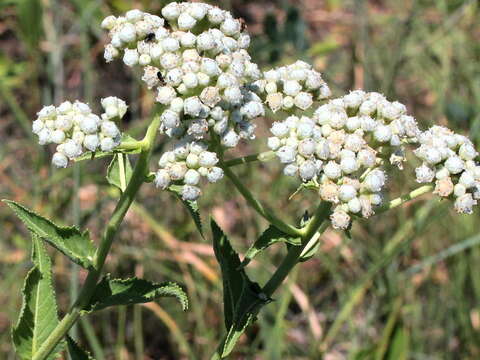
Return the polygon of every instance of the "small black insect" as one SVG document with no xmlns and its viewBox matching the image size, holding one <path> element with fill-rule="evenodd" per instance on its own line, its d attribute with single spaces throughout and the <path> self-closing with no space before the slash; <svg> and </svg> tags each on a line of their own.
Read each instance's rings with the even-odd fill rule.
<svg viewBox="0 0 480 360">
<path fill-rule="evenodd" d="M 157 73 L 157 76 L 159 80 L 161 86 L 164 86 L 166 83 L 163 77 L 163 76 L 159 70 Z"/>
<path fill-rule="evenodd" d="M 148 33 L 145 38 L 145 42 L 151 42 L 155 40 L 155 34 L 153 33 Z"/>
</svg>

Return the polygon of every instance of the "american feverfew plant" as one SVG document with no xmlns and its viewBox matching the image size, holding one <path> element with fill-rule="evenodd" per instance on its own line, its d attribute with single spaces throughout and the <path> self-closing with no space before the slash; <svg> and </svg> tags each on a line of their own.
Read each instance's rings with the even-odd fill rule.
<svg viewBox="0 0 480 360">
<path fill-rule="evenodd" d="M 77 100 L 43 107 L 31 125 L 40 145 L 55 146 L 51 164 L 63 169 L 73 162 L 108 156 L 113 158 L 106 175 L 109 183 L 121 189 L 121 195 L 97 245 L 91 239 L 87 230 L 61 226 L 12 201 L 6 201 L 31 233 L 33 245 L 32 257 L 33 265 L 25 280 L 22 311 L 13 332 L 13 341 L 20 359 L 40 360 L 56 358 L 66 349 L 74 359 L 92 358 L 68 336 L 68 332 L 81 316 L 113 306 L 147 302 L 166 296 L 177 297 L 183 309 L 187 310 L 187 296 L 180 286 L 172 282 L 158 283 L 136 278 L 116 279 L 102 273 L 107 256 L 126 213 L 144 183 L 175 193 L 188 208 L 201 236 L 209 237 L 203 231 L 197 202 L 205 182 L 214 184 L 226 177 L 247 201 L 251 208 L 271 224 L 248 249 L 242 261 L 219 226 L 211 219 L 211 238 L 223 277 L 225 333 L 211 359 L 227 357 L 246 328 L 254 322 L 259 311 L 271 301 L 273 295 L 296 264 L 313 256 L 323 233 L 330 225 L 337 230 L 349 230 L 356 219 L 373 217 L 428 192 L 451 200 L 456 212 L 470 214 L 480 197 L 480 166 L 476 161 L 478 154 L 470 140 L 442 126 L 422 130 L 403 104 L 386 98 L 380 93 L 356 90 L 335 99 L 319 72 L 306 62 L 298 61 L 282 67 L 261 71 L 248 52 L 250 39 L 242 20 L 217 7 L 201 3 L 172 3 L 165 6 L 157 16 L 134 9 L 118 17 L 108 16 L 101 25 L 109 34 L 104 54 L 105 62 L 121 61 L 128 67 L 135 67 L 158 104 L 143 138 L 139 141 L 122 132 L 122 119 L 128 107 L 124 101 L 112 96 L 100 100 L 103 113 L 96 115 L 89 105 Z M 287 223 L 266 208 L 233 172 L 232 167 L 249 162 L 277 160 L 283 165 L 283 175 L 296 178 L 303 193 L 318 204 L 310 216 L 305 216 L 298 226 Z M 88 271 L 82 290 L 62 319 L 58 318 L 51 263 L 46 248 L 48 244 Z M 249 278 L 244 269 L 257 254 L 276 243 L 287 243 L 287 255 L 266 283 L 261 285 Z M 240 143 L 254 139 L 257 124 L 274 112 L 277 119 L 270 127 L 271 136 L 262 139 L 266 152 L 230 159 L 228 151 Z M 422 185 L 401 197 L 388 201 L 388 184 L 398 171 L 406 171 Z M 158 159 L 151 155 L 158 138 L 168 139 L 168 147 Z M 132 171 L 126 162 L 129 156 L 138 157 Z M 408 166 L 407 160 L 415 162 L 416 166 Z"/>
</svg>

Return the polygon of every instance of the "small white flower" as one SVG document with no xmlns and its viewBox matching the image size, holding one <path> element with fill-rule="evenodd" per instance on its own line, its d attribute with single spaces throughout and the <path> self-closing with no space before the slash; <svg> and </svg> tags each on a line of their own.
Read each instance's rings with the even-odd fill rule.
<svg viewBox="0 0 480 360">
<path fill-rule="evenodd" d="M 111 15 L 107 17 L 102 21 L 101 26 L 104 29 L 111 30 L 116 24 L 116 17 L 112 15 Z"/>
<path fill-rule="evenodd" d="M 196 186 L 184 185 L 182 189 L 182 199 L 188 201 L 195 201 L 199 198 L 201 194 L 201 190 L 197 187 Z"/>
<path fill-rule="evenodd" d="M 381 191 L 385 183 L 385 175 L 383 171 L 376 169 L 369 173 L 365 178 L 363 185 L 364 186 L 366 190 L 373 192 L 377 192 Z"/>
<path fill-rule="evenodd" d="M 445 168 L 452 174 L 457 174 L 461 172 L 464 168 L 464 162 L 457 156 L 453 156 L 448 158 L 445 162 Z"/>
<path fill-rule="evenodd" d="M 323 170 L 325 175 L 330 179 L 334 180 L 340 177 L 342 173 L 342 171 L 341 167 L 337 163 L 333 161 L 330 161 L 325 165 Z"/>
<path fill-rule="evenodd" d="M 294 161 L 296 156 L 296 152 L 294 148 L 287 146 L 281 146 L 283 147 L 279 148 L 276 154 L 279 158 L 281 163 L 290 163 Z"/>
<path fill-rule="evenodd" d="M 178 26 L 180 30 L 189 30 L 193 28 L 196 25 L 197 21 L 192 16 L 187 13 L 184 12 L 183 14 L 182 12 L 178 18 Z"/>
<path fill-rule="evenodd" d="M 304 162 L 299 166 L 299 174 L 303 181 L 307 181 L 312 179 L 316 176 L 317 170 L 316 163 L 310 160 L 308 160 Z"/>
<path fill-rule="evenodd" d="M 265 115 L 263 106 L 260 102 L 254 101 L 250 101 L 243 106 L 242 106 L 241 110 L 243 115 L 244 115 L 249 119 L 253 119 L 257 117 Z"/>
<path fill-rule="evenodd" d="M 80 145 L 75 141 L 70 139 L 71 140 L 67 140 L 64 144 L 63 151 L 64 155 L 68 157 L 69 159 L 73 159 L 81 155 L 82 153 L 82 149 Z"/>
<path fill-rule="evenodd" d="M 454 192 L 455 197 L 460 197 L 466 194 L 467 190 L 467 189 L 464 185 L 459 183 L 454 186 L 453 194 Z"/>
<path fill-rule="evenodd" d="M 347 204 L 349 212 L 354 213 L 358 213 L 361 211 L 362 207 L 360 200 L 356 197 L 355 197 L 350 200 L 349 200 Z"/>
<path fill-rule="evenodd" d="M 176 93 L 172 86 L 164 86 L 158 88 L 158 93 L 156 99 L 159 103 L 166 105 L 170 104 L 171 101 L 175 98 L 176 98 Z"/>
<path fill-rule="evenodd" d="M 462 159 L 467 160 L 472 160 L 478 156 L 478 154 L 474 147 L 471 144 L 467 143 L 466 143 L 461 145 L 459 151 L 459 155 Z"/>
<path fill-rule="evenodd" d="M 207 16 L 209 21 L 213 24 L 219 24 L 223 22 L 225 18 L 225 12 L 217 7 L 213 7 L 209 9 L 208 12 Z"/>
<path fill-rule="evenodd" d="M 340 186 L 339 191 L 339 199 L 345 202 L 347 202 L 355 198 L 357 194 L 357 191 L 354 186 L 347 184 L 345 184 Z"/>
<path fill-rule="evenodd" d="M 316 144 L 314 140 L 310 138 L 309 138 L 302 140 L 298 145 L 298 150 L 299 154 L 305 157 L 309 157 L 315 153 L 316 148 Z"/>
<path fill-rule="evenodd" d="M 102 134 L 103 134 L 108 137 L 114 138 L 119 136 L 120 132 L 115 123 L 111 121 L 104 121 L 103 123 L 102 121 L 101 128 Z"/>
<path fill-rule="evenodd" d="M 420 183 L 427 183 L 432 182 L 435 176 L 435 174 L 434 170 L 425 164 L 421 164 L 423 165 L 415 169 L 416 177 L 416 181 Z"/>
<path fill-rule="evenodd" d="M 139 55 L 136 49 L 125 49 L 124 55 L 123 57 L 123 61 L 125 64 L 126 65 L 131 67 L 136 65 L 137 64 L 139 59 Z"/>
<path fill-rule="evenodd" d="M 184 183 L 188 185 L 196 185 L 199 183 L 200 179 L 200 175 L 197 171 L 193 169 L 189 169 L 185 174 L 184 179 Z"/>
<path fill-rule="evenodd" d="M 218 181 L 223 178 L 224 173 L 222 169 L 218 167 L 213 167 L 208 170 L 207 179 L 210 183 L 214 183 Z"/>
<path fill-rule="evenodd" d="M 473 213 L 473 206 L 477 204 L 477 200 L 473 199 L 472 194 L 468 193 L 457 198 L 454 205 L 455 209 L 458 213 L 471 214 Z"/>
<path fill-rule="evenodd" d="M 169 20 L 176 20 L 179 16 L 181 13 L 181 9 L 178 3 L 174 2 L 171 2 L 163 8 L 161 12 L 163 16 L 164 17 Z"/>
<path fill-rule="evenodd" d="M 120 38 L 123 42 L 128 43 L 132 42 L 136 40 L 136 30 L 134 25 L 130 23 L 126 22 L 128 23 L 123 24 L 120 30 L 119 35 Z"/>
<path fill-rule="evenodd" d="M 202 104 L 198 97 L 194 96 L 188 98 L 184 100 L 184 110 L 185 114 L 193 116 L 198 116 L 200 113 L 202 109 Z"/>
<path fill-rule="evenodd" d="M 53 155 L 52 159 L 52 163 L 55 167 L 60 168 L 66 168 L 68 164 L 68 159 L 64 154 L 57 152 Z"/>
<path fill-rule="evenodd" d="M 224 21 L 220 26 L 220 30 L 226 35 L 232 36 L 238 34 L 240 31 L 240 22 L 231 18 L 228 18 L 224 20 Z"/>
<path fill-rule="evenodd" d="M 114 139 L 109 137 L 106 137 L 102 139 L 101 138 L 100 145 L 101 150 L 105 152 L 109 152 L 113 150 L 118 144 Z"/>
<path fill-rule="evenodd" d="M 65 139 L 66 137 L 64 132 L 60 130 L 54 130 L 50 135 L 50 141 L 57 144 L 61 144 Z"/>
<path fill-rule="evenodd" d="M 375 130 L 374 132 L 374 136 L 376 140 L 383 143 L 386 142 L 390 141 L 392 134 L 390 127 L 385 125 L 379 125 Z"/>
<path fill-rule="evenodd" d="M 212 167 L 217 164 L 218 160 L 216 153 L 205 151 L 199 154 L 199 162 L 200 166 L 207 167 L 207 168 Z"/>
<path fill-rule="evenodd" d="M 83 144 L 86 149 L 90 151 L 94 151 L 98 148 L 100 144 L 100 140 L 97 134 L 88 134 L 90 135 L 86 135 L 84 139 Z"/>
<path fill-rule="evenodd" d="M 358 170 L 360 166 L 355 157 L 345 157 L 341 159 L 340 164 L 341 169 L 344 173 L 349 174 L 350 174 Z"/>
<path fill-rule="evenodd" d="M 82 121 L 79 124 L 81 130 L 86 134 L 92 134 L 98 131 L 98 125 L 100 121 L 100 119 L 95 115 L 89 115 L 91 116 L 86 116 L 82 117 Z"/>
<path fill-rule="evenodd" d="M 336 229 L 342 229 L 344 230 L 348 228 L 350 224 L 350 217 L 345 211 L 341 210 L 336 210 L 334 211 L 333 211 L 330 217 L 331 222 L 333 227 Z"/>
</svg>

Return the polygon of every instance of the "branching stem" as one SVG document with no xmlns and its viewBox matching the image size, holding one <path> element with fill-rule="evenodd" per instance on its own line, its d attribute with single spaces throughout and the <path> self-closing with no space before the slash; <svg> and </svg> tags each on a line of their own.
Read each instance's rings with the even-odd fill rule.
<svg viewBox="0 0 480 360">
<path fill-rule="evenodd" d="M 275 291 L 282 283 L 294 266 L 299 262 L 304 251 L 307 247 L 311 248 L 316 245 L 311 242 L 314 238 L 317 243 L 320 237 L 315 235 L 318 233 L 320 235 L 325 231 L 329 224 L 327 220 L 330 210 L 331 204 L 327 202 L 321 202 L 317 208 L 313 216 L 306 226 L 301 230 L 302 236 L 302 244 L 299 246 L 291 246 L 287 254 L 287 255 L 270 279 L 263 288 L 263 292 L 268 296 L 272 296 Z"/>
<path fill-rule="evenodd" d="M 51 333 L 31 360 L 45 360 L 56 346 L 62 340 L 69 330 L 78 320 L 81 314 L 82 309 L 87 305 L 94 292 L 97 283 L 100 278 L 105 261 L 119 227 L 123 220 L 125 215 L 137 194 L 149 170 L 148 166 L 157 132 L 160 125 L 160 117 L 156 116 L 152 121 L 148 128 L 144 139 L 139 142 L 141 145 L 141 150 L 139 158 L 133 171 L 131 179 L 121 196 L 111 217 L 107 225 L 103 236 L 97 249 L 94 259 L 93 267 L 89 271 L 87 277 L 80 293 L 77 299 L 65 316 Z"/>
</svg>

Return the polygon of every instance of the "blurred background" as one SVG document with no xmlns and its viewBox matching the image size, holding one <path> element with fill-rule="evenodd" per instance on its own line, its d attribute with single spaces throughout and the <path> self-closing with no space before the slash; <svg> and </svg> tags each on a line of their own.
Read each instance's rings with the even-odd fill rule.
<svg viewBox="0 0 480 360">
<path fill-rule="evenodd" d="M 355 223 L 350 235 L 328 230 L 315 257 L 298 267 L 242 339 L 231 359 L 480 359 L 480 253 L 479 212 L 470 216 L 456 216 L 450 204 L 428 196 L 376 218 Z M 227 0 L 214 3 L 245 19 L 253 38 L 250 54 L 264 69 L 301 59 L 312 63 L 323 75 L 337 97 L 355 88 L 379 91 L 405 104 L 424 129 L 435 122 L 470 136 L 478 146 L 480 137 L 480 2 L 475 0 L 314 0 L 270 1 Z M 167 1 L 93 0 L 0 0 L 0 197 L 13 199 L 62 224 L 80 224 L 97 240 L 119 194 L 104 178 L 108 160 L 100 159 L 55 171 L 50 164 L 51 150 L 38 145 L 29 128 L 41 105 L 79 99 L 99 110 L 99 98 L 111 95 L 125 99 L 130 107 L 122 127 L 139 138 L 148 123 L 154 95 L 141 84 L 138 75 L 118 61 L 106 65 L 102 57 L 106 34 L 98 26 L 105 16 L 137 8 L 156 14 Z M 138 200 L 129 212 L 106 265 L 115 278 L 135 274 L 155 281 L 176 280 L 186 288 L 192 305 L 185 314 L 174 300 L 103 311 L 82 320 L 72 333 L 98 359 L 208 359 L 223 333 L 221 278 L 209 238 L 202 240 L 183 205 L 170 194 L 144 184 Z M 22 279 L 30 266 L 30 239 L 23 225 L 0 203 L 0 359 L 15 359 L 9 332 L 20 310 Z M 199 204 L 204 222 L 211 213 L 229 236 L 238 252 L 243 253 L 266 226 L 225 179 L 219 185 L 205 187 Z M 299 184 L 281 175 L 281 168 L 274 162 L 239 166 L 234 169 L 262 201 L 284 218 L 294 223 L 318 201 L 314 192 L 301 193 L 288 200 Z M 60 312 L 65 311 L 86 275 L 57 252 L 52 252 Z M 286 252 L 279 244 L 258 257 L 247 269 L 251 277 L 263 284 Z M 258 139 L 232 152 L 232 158 L 266 150 L 264 139 L 273 117 L 258 122 Z M 413 165 L 390 177 L 391 197 L 418 186 L 412 181 Z M 157 159 L 165 147 L 161 142 L 155 153 Z"/>
</svg>

